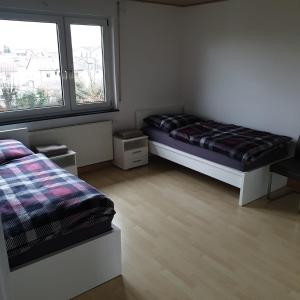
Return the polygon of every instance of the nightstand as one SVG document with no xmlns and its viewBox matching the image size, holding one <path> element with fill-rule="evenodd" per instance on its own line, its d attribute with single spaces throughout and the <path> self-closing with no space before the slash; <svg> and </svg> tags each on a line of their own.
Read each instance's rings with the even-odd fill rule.
<svg viewBox="0 0 300 300">
<path fill-rule="evenodd" d="M 134 138 L 127 139 L 123 139 L 115 135 L 114 140 L 114 165 L 120 168 L 125 170 L 137 167 L 148 164 L 148 136 L 142 136 Z"/>
<path fill-rule="evenodd" d="M 50 157 L 48 158 L 60 167 L 66 170 L 76 176 L 78 175 L 77 167 L 76 152 L 69 150 L 66 154 Z"/>
</svg>

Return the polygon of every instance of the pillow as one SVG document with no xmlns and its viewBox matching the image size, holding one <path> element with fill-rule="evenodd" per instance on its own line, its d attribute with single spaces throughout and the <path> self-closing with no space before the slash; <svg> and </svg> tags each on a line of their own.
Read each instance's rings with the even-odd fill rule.
<svg viewBox="0 0 300 300">
<path fill-rule="evenodd" d="M 6 139 L 8 140 L 0 140 L 0 164 L 6 163 L 12 160 L 24 157 L 32 154 L 34 153 L 22 144 L 22 143 L 15 140 L 10 140 Z"/>
<path fill-rule="evenodd" d="M 169 132 L 175 129 L 194 123 L 201 120 L 199 118 L 193 115 L 183 114 L 163 114 L 159 115 L 152 115 L 144 119 L 145 123 L 150 126 L 153 126 L 167 132 Z"/>
</svg>

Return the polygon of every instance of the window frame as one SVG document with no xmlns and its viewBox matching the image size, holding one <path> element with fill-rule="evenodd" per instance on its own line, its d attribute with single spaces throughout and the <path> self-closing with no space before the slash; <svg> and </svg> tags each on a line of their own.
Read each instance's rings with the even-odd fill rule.
<svg viewBox="0 0 300 300">
<path fill-rule="evenodd" d="M 30 121 L 37 121 L 58 118 L 68 116 L 85 115 L 98 113 L 116 111 L 116 103 L 114 70 L 113 47 L 112 38 L 113 34 L 109 25 L 109 19 L 101 17 L 90 17 L 79 15 L 69 15 L 45 14 L 41 13 L 37 14 L 33 13 L 7 12 L 0 12 L 0 20 L 36 22 L 56 24 L 57 32 L 58 49 L 61 77 L 61 86 L 64 106 L 38 108 L 3 112 L 0 113 L 0 124 L 9 124 Z M 98 25 L 103 26 L 103 44 L 104 54 L 103 65 L 105 69 L 105 89 L 108 92 L 105 103 L 86 104 L 76 105 L 74 80 L 70 80 L 68 74 L 68 70 L 73 70 L 73 58 L 70 27 L 68 24 L 71 20 L 77 20 L 83 25 Z"/>
<path fill-rule="evenodd" d="M 102 108 L 112 107 L 113 103 L 113 95 L 114 93 L 112 81 L 113 82 L 112 72 L 111 71 L 113 67 L 111 54 L 113 53 L 112 50 L 108 23 L 109 25 L 108 19 L 79 17 L 64 17 L 65 26 L 67 51 L 68 54 L 67 59 L 68 72 L 71 73 L 70 86 L 70 91 L 71 107 L 73 111 L 89 111 L 97 109 Z M 104 78 L 105 99 L 105 103 L 81 104 L 77 104 L 76 99 L 76 95 L 74 73 L 74 64 L 72 47 L 71 34 L 71 25 L 85 25 L 98 26 L 102 27 L 102 38 L 103 56 Z"/>
</svg>

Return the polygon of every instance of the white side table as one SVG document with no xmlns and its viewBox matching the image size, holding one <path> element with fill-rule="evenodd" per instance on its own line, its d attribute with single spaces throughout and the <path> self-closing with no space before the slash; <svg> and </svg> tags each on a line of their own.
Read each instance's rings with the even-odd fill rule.
<svg viewBox="0 0 300 300">
<path fill-rule="evenodd" d="M 78 175 L 77 164 L 76 156 L 76 152 L 69 150 L 68 153 L 65 154 L 52 157 L 50 157 L 48 158 L 60 167 L 66 170 L 76 176 Z"/>
<path fill-rule="evenodd" d="M 114 140 L 114 165 L 120 168 L 125 170 L 141 166 L 148 164 L 148 136 L 142 136 L 134 138 L 127 139 L 123 139 L 115 135 Z"/>
</svg>

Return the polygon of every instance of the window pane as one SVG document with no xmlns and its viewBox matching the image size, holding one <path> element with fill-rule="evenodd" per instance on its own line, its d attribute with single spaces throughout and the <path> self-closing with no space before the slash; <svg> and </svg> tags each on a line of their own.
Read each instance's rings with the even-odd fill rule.
<svg viewBox="0 0 300 300">
<path fill-rule="evenodd" d="M 102 27 L 97 25 L 77 25 L 71 24 L 71 32 L 72 44 L 75 81 L 76 103 L 79 104 L 88 104 L 105 102 L 105 92 L 104 77 L 103 56 L 102 33 Z"/>
<path fill-rule="evenodd" d="M 57 25 L 52 23 L 0 20 L 0 30 L 1 34 L 0 43 L 0 112 L 59 106 L 63 106 L 62 88 L 60 74 L 60 64 L 58 46 Z"/>
</svg>

